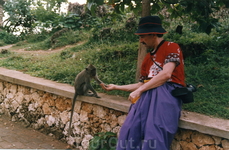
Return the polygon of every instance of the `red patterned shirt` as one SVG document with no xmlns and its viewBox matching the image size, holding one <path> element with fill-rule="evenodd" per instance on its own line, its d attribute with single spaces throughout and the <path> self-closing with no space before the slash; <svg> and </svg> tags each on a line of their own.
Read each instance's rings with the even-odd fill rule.
<svg viewBox="0 0 229 150">
<path fill-rule="evenodd" d="M 176 66 L 173 72 L 171 78 L 166 82 L 173 82 L 184 86 L 186 85 L 185 83 L 184 64 L 183 55 L 181 50 L 178 44 L 171 42 L 165 41 L 158 49 L 156 53 L 155 54 L 149 53 L 146 56 L 143 61 L 141 69 L 141 73 L 140 82 L 142 82 L 147 79 L 153 78 L 155 76 L 162 70 L 163 66 L 164 65 L 169 62 L 175 62 L 176 64 Z"/>
</svg>

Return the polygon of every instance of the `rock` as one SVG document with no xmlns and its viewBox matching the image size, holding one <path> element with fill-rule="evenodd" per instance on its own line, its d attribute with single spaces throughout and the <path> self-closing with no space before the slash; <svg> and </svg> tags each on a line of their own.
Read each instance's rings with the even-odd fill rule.
<svg viewBox="0 0 229 150">
<path fill-rule="evenodd" d="M 179 142 L 180 141 L 174 140 L 173 140 L 171 145 L 170 150 L 181 150 L 181 146 Z"/>
<path fill-rule="evenodd" d="M 229 150 L 229 140 L 224 139 L 223 141 L 222 139 L 222 147 L 226 150 L 228 149 Z"/>
<path fill-rule="evenodd" d="M 181 141 L 180 143 L 182 150 L 198 150 L 198 149 L 195 144 L 194 144 L 190 142 L 189 143 L 185 141 Z"/>
<path fill-rule="evenodd" d="M 219 146 L 216 145 L 215 147 L 216 149 L 214 150 L 229 150 L 229 149 L 224 149 Z"/>
<path fill-rule="evenodd" d="M 209 146 L 203 146 L 198 150 L 216 150 L 215 146 L 213 145 Z"/>
<path fill-rule="evenodd" d="M 74 137 L 71 136 L 66 138 L 68 144 L 73 145 L 74 145 L 74 144 L 76 141 Z"/>
<path fill-rule="evenodd" d="M 93 110 L 93 105 L 91 104 L 83 103 L 82 106 L 82 110 L 86 111 L 87 113 L 91 114 Z"/>
<path fill-rule="evenodd" d="M 79 120 L 78 122 L 74 122 L 73 125 L 74 128 L 73 128 L 72 132 L 75 134 L 80 135 L 82 131 L 82 128 L 79 126 L 80 124 Z"/>
<path fill-rule="evenodd" d="M 119 132 L 121 128 L 121 126 L 115 126 L 117 127 L 113 128 L 111 132 L 118 133 L 119 133 Z"/>
<path fill-rule="evenodd" d="M 76 122 L 80 120 L 80 115 L 78 113 L 74 112 L 73 111 L 72 123 Z M 70 120 L 70 113 L 72 112 L 69 112 L 69 122 Z M 82 116 L 81 115 L 81 117 L 82 117 Z"/>
<path fill-rule="evenodd" d="M 40 97 L 38 93 L 37 92 L 33 92 L 35 93 L 32 93 L 31 98 L 35 101 L 39 101 Z"/>
<path fill-rule="evenodd" d="M 52 94 L 48 93 L 45 93 L 41 98 L 41 100 L 39 101 L 41 104 L 42 106 L 42 103 L 46 102 L 49 106 L 55 106 L 55 100 L 53 98 Z"/>
<path fill-rule="evenodd" d="M 124 122 L 126 118 L 126 115 L 121 115 L 123 116 L 119 116 L 118 119 L 118 123 L 121 127 Z"/>
<path fill-rule="evenodd" d="M 80 121 L 83 122 L 87 122 L 88 120 L 88 113 L 85 111 L 81 110 L 80 117 Z"/>
<path fill-rule="evenodd" d="M 10 90 L 9 88 L 9 92 L 13 94 L 14 96 L 17 92 L 17 85 L 11 85 Z"/>
<path fill-rule="evenodd" d="M 105 123 L 103 128 L 104 132 L 110 132 L 111 130 L 111 126 L 109 124 Z"/>
<path fill-rule="evenodd" d="M 104 118 L 106 114 L 106 113 L 103 108 L 103 107 L 96 105 L 94 105 L 93 109 L 94 115 L 100 118 Z"/>
<path fill-rule="evenodd" d="M 15 112 L 19 106 L 19 103 L 16 101 L 12 101 L 12 103 L 11 104 L 13 109 L 10 111 Z"/>
<path fill-rule="evenodd" d="M 46 115 L 50 115 L 52 111 L 51 110 L 51 109 L 47 103 L 43 103 L 45 104 L 42 106 L 43 113 Z"/>
<path fill-rule="evenodd" d="M 20 104 L 23 102 L 24 98 L 24 94 L 22 92 L 18 92 L 15 96 L 15 100 Z"/>
<path fill-rule="evenodd" d="M 62 112 L 69 109 L 70 107 L 71 109 L 71 101 L 70 103 L 71 100 L 70 99 L 66 99 L 64 100 L 60 98 L 57 98 L 55 101 L 55 105 L 58 110 Z"/>
<path fill-rule="evenodd" d="M 69 117 L 70 118 L 68 114 L 70 113 L 66 111 L 64 111 L 60 113 L 60 118 L 64 125 L 65 124 L 69 121 Z"/>
<path fill-rule="evenodd" d="M 30 96 L 28 95 L 24 95 L 24 99 L 27 101 L 24 103 L 28 104 L 31 100 Z M 42 105 L 41 104 L 41 106 L 42 106 Z"/>
<path fill-rule="evenodd" d="M 221 144 L 221 138 L 220 137 L 212 136 L 211 136 L 215 142 L 215 145 L 217 145 Z"/>
<path fill-rule="evenodd" d="M 51 126 L 54 124 L 55 124 L 56 119 L 51 115 L 47 116 L 45 118 L 48 125 Z"/>
<path fill-rule="evenodd" d="M 184 141 L 191 142 L 191 136 L 193 132 L 191 130 L 179 129 L 176 135 L 175 134 L 175 139 L 179 141 L 182 141 L 180 140 Z"/>
<path fill-rule="evenodd" d="M 0 91 L 3 91 L 4 87 L 2 81 L 0 81 Z"/>
<path fill-rule="evenodd" d="M 35 105 L 36 104 L 33 103 L 29 104 L 28 110 L 31 111 L 35 111 L 36 110 Z"/>
<path fill-rule="evenodd" d="M 91 135 L 85 135 L 81 143 L 82 146 L 85 150 L 88 149 L 89 145 L 90 138 L 91 139 L 94 137 Z"/>
<path fill-rule="evenodd" d="M 212 137 L 208 135 L 203 134 L 198 132 L 194 132 L 192 135 L 192 142 L 199 147 L 203 147 L 202 146 L 207 144 L 210 145 L 214 144 L 214 141 Z"/>
<path fill-rule="evenodd" d="M 12 99 L 14 97 L 13 93 L 9 93 L 7 94 L 6 95 L 7 100 L 8 99 Z"/>
<path fill-rule="evenodd" d="M 29 95 L 30 93 L 30 88 L 28 87 L 26 87 L 18 85 L 18 92 L 20 92 L 24 94 L 25 95 Z"/>
</svg>

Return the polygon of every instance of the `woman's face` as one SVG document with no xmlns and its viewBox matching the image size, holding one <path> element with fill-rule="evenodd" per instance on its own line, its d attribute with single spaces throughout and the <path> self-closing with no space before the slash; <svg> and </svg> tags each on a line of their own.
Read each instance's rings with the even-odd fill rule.
<svg viewBox="0 0 229 150">
<path fill-rule="evenodd" d="M 157 44 L 156 46 L 156 40 L 157 36 L 154 34 L 147 34 L 145 35 L 140 35 L 139 38 L 140 43 L 142 43 L 145 47 L 146 45 L 147 50 L 148 49 L 156 48 Z"/>
</svg>

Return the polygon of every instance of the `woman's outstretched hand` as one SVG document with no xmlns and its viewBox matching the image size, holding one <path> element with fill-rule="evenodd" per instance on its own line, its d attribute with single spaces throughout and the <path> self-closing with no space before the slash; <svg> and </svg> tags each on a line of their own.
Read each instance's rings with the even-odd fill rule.
<svg viewBox="0 0 229 150">
<path fill-rule="evenodd" d="M 103 89 L 107 91 L 115 90 L 115 86 L 117 85 L 111 84 L 107 85 L 103 83 L 100 84 L 100 85 L 102 88 Z"/>
</svg>

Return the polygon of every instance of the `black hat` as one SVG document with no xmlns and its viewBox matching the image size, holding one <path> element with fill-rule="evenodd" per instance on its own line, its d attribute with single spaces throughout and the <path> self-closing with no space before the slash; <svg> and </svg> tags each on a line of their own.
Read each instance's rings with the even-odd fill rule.
<svg viewBox="0 0 229 150">
<path fill-rule="evenodd" d="M 148 17 L 144 17 L 140 19 L 138 29 L 135 33 L 137 35 L 152 34 L 164 34 L 168 32 L 162 27 L 162 23 L 160 18 L 157 16 L 146 16 Z"/>
</svg>

